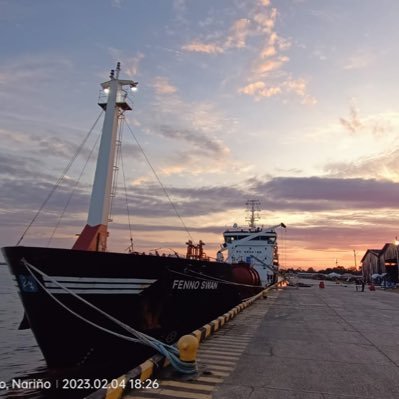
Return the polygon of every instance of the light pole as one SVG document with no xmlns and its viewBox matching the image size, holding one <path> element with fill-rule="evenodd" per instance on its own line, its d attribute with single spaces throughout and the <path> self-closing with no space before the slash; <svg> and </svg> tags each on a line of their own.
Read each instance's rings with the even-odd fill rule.
<svg viewBox="0 0 399 399">
<path fill-rule="evenodd" d="M 355 249 L 353 250 L 354 256 L 354 261 L 355 273 L 357 270 L 357 262 L 356 255 L 356 251 Z"/>
<path fill-rule="evenodd" d="M 397 266 L 398 276 L 397 280 L 399 280 L 399 254 L 398 250 L 399 242 L 397 236 L 395 238 L 394 245 L 395 243 L 396 253 L 396 258 Z"/>
</svg>

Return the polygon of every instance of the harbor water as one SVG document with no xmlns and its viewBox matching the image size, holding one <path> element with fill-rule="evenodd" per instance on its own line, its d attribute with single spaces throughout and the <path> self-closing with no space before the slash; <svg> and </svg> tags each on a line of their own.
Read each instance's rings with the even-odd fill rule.
<svg viewBox="0 0 399 399">
<path fill-rule="evenodd" d="M 17 289 L 9 271 L 7 265 L 0 264 L 0 391 L 0 399 L 20 398 L 39 399 L 81 399 L 94 389 L 85 389 L 83 381 L 95 382 L 104 386 L 107 382 L 136 366 L 135 364 L 123 364 L 101 365 L 96 369 L 84 370 L 80 369 L 64 370 L 48 370 L 40 350 L 30 329 L 24 330 L 18 330 L 21 321 L 24 313 Z M 79 384 L 79 390 L 75 387 Z"/>
<path fill-rule="evenodd" d="M 0 385 L 8 384 L 13 380 L 29 378 L 35 375 L 39 376 L 46 372 L 45 363 L 38 347 L 37 346 L 31 330 L 17 330 L 24 313 L 17 293 L 17 289 L 9 271 L 7 265 L 1 264 L 0 267 L 0 364 Z M 0 389 L 0 398 L 10 398 L 14 394 L 16 398 L 17 392 L 12 393 L 10 390 Z M 18 396 L 31 398 L 40 397 L 39 393 L 29 390 L 25 390 L 26 396 Z"/>
</svg>

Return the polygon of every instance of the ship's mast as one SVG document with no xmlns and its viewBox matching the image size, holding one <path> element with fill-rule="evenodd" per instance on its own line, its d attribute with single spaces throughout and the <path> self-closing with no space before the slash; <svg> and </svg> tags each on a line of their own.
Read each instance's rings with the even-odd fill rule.
<svg viewBox="0 0 399 399">
<path fill-rule="evenodd" d="M 110 80 L 101 84 L 102 90 L 99 101 L 99 105 L 105 110 L 105 114 L 99 151 L 91 197 L 87 223 L 72 249 L 99 251 L 105 251 L 107 246 L 108 228 L 115 161 L 116 144 L 120 118 L 124 111 L 132 109 L 127 93 L 127 87 L 135 89 L 138 83 L 131 80 L 119 80 L 120 64 L 118 61 L 116 71 L 112 70 L 110 76 Z"/>
<path fill-rule="evenodd" d="M 258 200 L 249 200 L 246 202 L 247 210 L 249 213 L 249 217 L 245 218 L 249 223 L 249 227 L 251 228 L 255 228 L 255 222 L 260 219 L 259 213 L 260 209 L 260 201 Z"/>
</svg>

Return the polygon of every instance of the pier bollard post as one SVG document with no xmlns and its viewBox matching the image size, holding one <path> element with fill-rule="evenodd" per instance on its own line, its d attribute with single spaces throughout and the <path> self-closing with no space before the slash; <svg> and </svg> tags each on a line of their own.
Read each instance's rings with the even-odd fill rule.
<svg viewBox="0 0 399 399">
<path fill-rule="evenodd" d="M 179 339 L 177 343 L 177 347 L 179 351 L 179 356 L 180 360 L 187 362 L 194 362 L 196 361 L 198 346 L 199 348 L 199 342 L 197 338 L 195 336 L 191 335 L 184 335 Z"/>
</svg>

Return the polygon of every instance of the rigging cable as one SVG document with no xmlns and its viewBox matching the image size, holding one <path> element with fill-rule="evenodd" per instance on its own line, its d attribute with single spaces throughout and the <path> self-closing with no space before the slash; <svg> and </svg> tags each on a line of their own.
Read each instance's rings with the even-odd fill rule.
<svg viewBox="0 0 399 399">
<path fill-rule="evenodd" d="M 96 148 L 98 143 L 101 136 L 102 135 L 98 135 L 93 146 L 92 147 L 83 167 L 78 178 L 75 183 L 66 203 L 58 219 L 56 226 L 55 226 L 49 239 L 47 245 L 47 247 L 49 247 L 54 236 L 68 207 L 73 196 L 79 184 L 83 174 L 85 172 L 86 168 L 95 148 Z"/>
<path fill-rule="evenodd" d="M 116 197 L 118 188 L 118 182 L 119 164 L 122 170 L 123 184 L 128 221 L 129 231 L 130 244 L 127 249 L 129 253 L 133 251 L 133 242 L 131 220 L 130 215 L 130 211 L 128 203 L 128 199 L 126 182 L 126 178 L 124 168 L 122 152 L 122 148 L 124 127 L 125 120 L 124 113 L 119 116 L 120 122 L 118 131 L 117 135 L 116 148 L 116 153 L 114 166 L 114 170 L 112 190 L 109 219 L 112 221 L 112 214 L 115 197 Z"/>
<path fill-rule="evenodd" d="M 119 118 L 121 122 L 119 125 L 115 144 L 115 155 L 113 169 L 113 173 L 111 193 L 110 200 L 110 209 L 108 217 L 110 223 L 112 220 L 112 213 L 114 200 L 116 196 L 118 185 L 118 175 L 119 169 L 118 164 L 120 156 L 121 144 L 121 128 L 124 120 L 123 113 Z"/>
<path fill-rule="evenodd" d="M 183 220 L 177 209 L 164 185 L 162 183 L 158 175 L 152 165 L 150 161 L 132 130 L 128 123 L 126 121 L 126 124 L 130 132 L 136 143 L 143 155 L 147 163 L 151 169 L 154 175 L 161 187 L 168 200 L 186 232 L 191 240 L 193 240 L 191 234 Z"/>
<path fill-rule="evenodd" d="M 123 147 L 121 144 L 120 155 L 120 161 L 122 172 L 124 188 L 125 197 L 125 201 L 127 214 L 129 230 L 130 238 L 130 245 L 128 248 L 128 252 L 133 252 L 134 248 L 134 244 L 133 240 L 132 229 L 130 213 L 128 198 L 127 188 L 126 183 L 126 178 L 123 159 Z M 121 139 L 121 143 L 122 145 L 123 132 L 122 130 Z"/>
<path fill-rule="evenodd" d="M 37 211 L 33 218 L 24 231 L 17 243 L 16 246 L 20 244 L 25 237 L 26 234 L 36 220 L 39 215 L 63 180 L 65 176 L 69 170 L 87 141 L 98 122 L 100 118 L 104 111 L 101 111 L 99 115 L 93 125 L 84 139 L 80 145 L 72 158 L 64 169 L 61 175 L 56 182 L 48 195 Z"/>
</svg>

